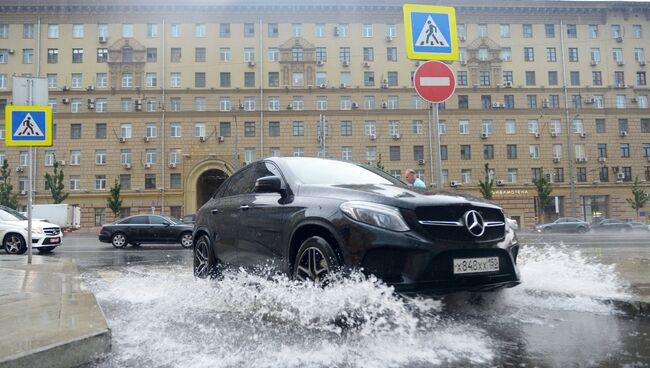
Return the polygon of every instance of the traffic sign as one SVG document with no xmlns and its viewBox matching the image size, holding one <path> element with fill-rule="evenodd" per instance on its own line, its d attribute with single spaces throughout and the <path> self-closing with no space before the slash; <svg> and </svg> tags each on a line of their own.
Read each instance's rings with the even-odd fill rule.
<svg viewBox="0 0 650 368">
<path fill-rule="evenodd" d="M 7 106 L 5 116 L 6 127 L 5 142 L 7 146 L 52 146 L 52 114 L 50 106 Z"/>
<path fill-rule="evenodd" d="M 434 60 L 458 60 L 459 56 L 456 23 L 455 8 L 451 7 L 407 4 L 403 4 L 403 12 L 405 28 L 407 57 L 411 59 Z"/>
<path fill-rule="evenodd" d="M 419 66 L 416 70 L 414 76 L 414 82 L 417 93 L 425 100 L 429 102 L 436 103 L 442 102 L 448 99 L 454 93 L 456 84 L 454 75 L 451 69 L 445 63 L 438 61 L 427 61 Z"/>
</svg>

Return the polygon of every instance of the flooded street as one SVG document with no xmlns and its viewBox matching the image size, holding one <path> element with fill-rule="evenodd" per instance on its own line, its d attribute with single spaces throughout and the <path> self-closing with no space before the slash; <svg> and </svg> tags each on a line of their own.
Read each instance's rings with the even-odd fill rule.
<svg viewBox="0 0 650 368">
<path fill-rule="evenodd" d="M 519 257 L 523 283 L 518 287 L 494 293 L 458 294 L 440 299 L 397 297 L 390 288 L 374 280 L 355 278 L 342 280 L 324 289 L 294 283 L 283 277 L 270 279 L 235 270 L 227 271 L 220 282 L 197 280 L 192 276 L 190 258 L 184 257 L 178 262 L 102 267 L 84 272 L 84 284 L 95 293 L 113 331 L 113 353 L 99 363 L 98 367 L 232 367 L 245 366 L 268 367 L 429 367 L 433 366 L 474 367 L 510 366 L 515 367 L 619 366 L 636 367 L 650 366 L 650 319 L 641 317 L 633 319 L 623 315 L 602 299 L 623 299 L 631 297 L 628 285 L 618 277 L 614 266 L 601 263 L 575 249 L 556 244 L 540 246 L 524 246 Z"/>
</svg>

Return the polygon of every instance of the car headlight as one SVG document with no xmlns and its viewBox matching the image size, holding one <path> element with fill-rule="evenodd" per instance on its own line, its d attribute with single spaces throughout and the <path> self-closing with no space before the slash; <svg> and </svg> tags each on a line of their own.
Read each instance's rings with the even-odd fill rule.
<svg viewBox="0 0 650 368">
<path fill-rule="evenodd" d="M 352 201 L 341 204 L 340 207 L 341 211 L 354 220 L 378 227 L 396 231 L 408 231 L 409 228 L 398 209 L 394 207 L 370 202 Z"/>
<path fill-rule="evenodd" d="M 44 234 L 44 232 L 42 228 L 36 227 L 32 227 L 32 233 L 37 234 Z M 25 227 L 25 231 L 28 231 L 28 229 L 29 228 Z"/>
</svg>

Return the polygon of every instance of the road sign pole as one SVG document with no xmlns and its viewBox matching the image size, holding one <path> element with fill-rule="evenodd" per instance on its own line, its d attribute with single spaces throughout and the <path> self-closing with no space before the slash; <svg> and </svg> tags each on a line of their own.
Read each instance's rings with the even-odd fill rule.
<svg viewBox="0 0 650 368">
<path fill-rule="evenodd" d="M 442 165 L 440 145 L 439 117 L 439 108 L 438 103 L 433 103 L 434 127 L 435 138 L 436 160 L 436 181 L 438 189 L 442 189 L 443 185 L 442 169 Z M 431 168 L 432 173 L 434 168 Z"/>
<path fill-rule="evenodd" d="M 27 210 L 28 220 L 27 235 L 28 257 L 28 264 L 32 264 L 32 199 L 33 191 L 32 193 L 33 173 L 33 146 L 30 145 L 28 153 L 29 157 L 28 182 L 28 191 Z M 33 100 L 34 87 L 33 80 L 27 80 L 27 87 L 28 105 L 33 107 L 34 99 Z"/>
</svg>

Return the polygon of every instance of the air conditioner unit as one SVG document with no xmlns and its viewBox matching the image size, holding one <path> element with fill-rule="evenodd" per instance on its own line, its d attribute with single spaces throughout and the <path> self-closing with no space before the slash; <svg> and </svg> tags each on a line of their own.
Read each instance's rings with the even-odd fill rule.
<svg viewBox="0 0 650 368">
<path fill-rule="evenodd" d="M 349 60 L 343 60 L 342 63 L 343 66 L 346 67 L 350 65 L 350 64 Z"/>
<path fill-rule="evenodd" d="M 169 166 L 170 169 L 175 169 L 177 166 L 177 164 L 175 163 L 170 163 Z"/>
<path fill-rule="evenodd" d="M 367 61 L 363 63 L 363 67 L 368 68 L 370 67 L 370 62 L 367 62 Z"/>
<path fill-rule="evenodd" d="M 504 83 L 504 87 L 507 88 L 511 88 L 513 84 L 512 83 L 511 81 L 505 81 Z"/>
<path fill-rule="evenodd" d="M 125 143 L 127 140 L 128 139 L 124 137 L 120 137 L 119 140 L 120 143 Z"/>
<path fill-rule="evenodd" d="M 544 108 L 548 108 L 550 107 L 550 103 L 548 99 L 544 99 L 542 102 L 542 107 Z"/>
<path fill-rule="evenodd" d="M 340 88 L 345 89 L 343 88 L 347 88 L 347 85 L 345 83 L 341 83 L 340 86 Z"/>
<path fill-rule="evenodd" d="M 70 99 L 68 98 L 63 98 L 62 101 L 63 104 L 68 104 L 70 103 Z"/>
<path fill-rule="evenodd" d="M 15 53 L 15 49 L 9 49 L 7 50 L 9 54 L 14 54 Z"/>
<path fill-rule="evenodd" d="M 254 67 L 256 65 L 255 61 L 249 61 L 248 64 L 249 67 Z"/>
<path fill-rule="evenodd" d="M 497 186 L 503 186 L 505 185 L 505 181 L 503 180 L 497 180 L 496 183 Z"/>
<path fill-rule="evenodd" d="M 328 86 L 327 85 L 323 83 L 324 84 L 320 84 L 319 87 L 319 88 L 324 89 Z"/>
<path fill-rule="evenodd" d="M 145 143 L 148 142 L 150 142 L 151 137 L 147 136 L 144 136 L 143 139 Z"/>
<path fill-rule="evenodd" d="M 504 107 L 504 103 L 500 102 L 493 102 L 492 104 L 492 108 L 502 108 Z"/>
<path fill-rule="evenodd" d="M 600 163 L 605 163 L 606 161 L 606 157 L 599 157 L 598 160 Z"/>
<path fill-rule="evenodd" d="M 315 63 L 319 66 L 323 66 L 324 65 L 324 61 L 320 60 L 319 60 Z"/>
<path fill-rule="evenodd" d="M 87 105 L 87 108 L 91 110 L 94 109 L 95 105 L 93 101 L 90 98 Z"/>
<path fill-rule="evenodd" d="M 481 138 L 483 139 L 487 139 L 489 136 L 489 134 L 487 133 L 481 133 Z"/>
<path fill-rule="evenodd" d="M 577 159 L 576 157 L 576 162 L 581 163 L 586 163 L 587 161 L 588 160 L 584 157 L 578 157 Z"/>
<path fill-rule="evenodd" d="M 622 66 L 624 65 L 624 61 L 622 60 L 618 60 L 617 63 L 618 66 Z"/>
<path fill-rule="evenodd" d="M 18 193 L 23 196 L 27 194 L 27 191 L 23 190 Z"/>
<path fill-rule="evenodd" d="M 639 60 L 638 62 L 640 66 L 644 66 L 646 65 L 646 61 L 644 60 Z"/>
<path fill-rule="evenodd" d="M 628 132 L 626 131 L 620 131 L 619 133 L 620 137 L 626 137 L 628 134 Z"/>
<path fill-rule="evenodd" d="M 620 36 L 619 36 L 615 38 L 617 43 L 618 41 L 619 43 L 623 41 L 623 38 Z"/>
<path fill-rule="evenodd" d="M 65 85 L 61 88 L 63 89 L 61 90 L 65 92 L 70 90 L 70 88 L 66 85 Z"/>
<path fill-rule="evenodd" d="M 86 91 L 94 91 L 95 87 L 93 85 L 89 85 L 86 89 L 88 90 Z"/>
<path fill-rule="evenodd" d="M 450 184 L 451 187 L 456 187 L 461 186 L 463 185 L 459 182 L 455 181 L 451 181 Z"/>
<path fill-rule="evenodd" d="M 392 134 L 392 139 L 400 139 L 400 134 L 398 133 L 394 133 L 396 134 Z"/>
<path fill-rule="evenodd" d="M 64 160 L 60 160 L 58 161 L 60 166 L 64 166 L 66 165 L 66 161 Z"/>
<path fill-rule="evenodd" d="M 376 134 L 370 134 L 369 137 L 371 140 L 376 140 L 377 136 L 376 138 Z"/>
<path fill-rule="evenodd" d="M 388 42 L 392 42 L 393 40 L 393 36 L 389 35 L 388 34 L 385 38 L 386 41 Z"/>
<path fill-rule="evenodd" d="M 217 139 L 218 142 L 224 142 L 225 139 L 224 136 L 218 136 Z"/>
<path fill-rule="evenodd" d="M 127 169 L 131 169 L 131 164 L 129 163 L 124 163 L 123 166 L 123 168 L 129 170 Z"/>
<path fill-rule="evenodd" d="M 151 163 L 145 163 L 144 166 L 145 169 L 150 169 L 151 167 Z"/>
<path fill-rule="evenodd" d="M 288 104 L 286 107 L 287 110 L 291 110 L 293 109 L 293 105 L 292 104 Z"/>
<path fill-rule="evenodd" d="M 555 163 L 559 163 L 561 159 L 561 157 L 559 156 L 554 156 L 553 158 L 553 162 Z"/>
<path fill-rule="evenodd" d="M 205 136 L 199 136 L 199 141 L 201 142 L 205 142 L 206 138 Z"/>
<path fill-rule="evenodd" d="M 423 159 L 419 159 L 418 161 L 418 165 L 422 166 L 423 165 L 425 164 L 425 160 Z"/>
<path fill-rule="evenodd" d="M 540 138 L 540 133 L 536 132 L 535 134 L 534 132 L 534 137 L 536 138 Z"/>
<path fill-rule="evenodd" d="M 631 100 L 632 103 L 637 103 L 638 101 L 639 100 L 635 97 L 634 96 Z"/>
<path fill-rule="evenodd" d="M 620 180 L 624 180 L 625 178 L 625 174 L 623 172 L 619 172 L 618 174 L 617 172 L 617 179 Z"/>
<path fill-rule="evenodd" d="M 589 98 L 585 99 L 584 103 L 587 104 L 591 104 L 595 103 L 595 99 L 593 98 Z"/>
<path fill-rule="evenodd" d="M 335 36 L 339 36 L 339 29 L 336 25 L 333 29 L 334 35 Z"/>
<path fill-rule="evenodd" d="M 626 84 L 618 83 L 620 84 L 616 84 L 616 88 L 619 89 L 624 89 L 628 87 Z"/>
<path fill-rule="evenodd" d="M 387 103 L 386 102 L 382 102 L 381 106 L 383 107 L 381 108 L 385 108 L 384 109 L 388 107 Z"/>
<path fill-rule="evenodd" d="M 359 108 L 359 104 L 356 102 L 352 102 L 352 108 L 356 109 Z"/>
<path fill-rule="evenodd" d="M 551 132 L 550 135 L 552 135 L 550 136 L 554 138 L 558 136 L 558 133 L 556 132 Z"/>
<path fill-rule="evenodd" d="M 98 37 L 99 43 L 103 44 L 107 43 L 108 40 L 106 36 L 100 36 Z"/>
<path fill-rule="evenodd" d="M 16 172 L 17 172 L 21 173 L 24 172 L 24 167 L 20 166 L 16 167 Z"/>
<path fill-rule="evenodd" d="M 596 66 L 598 65 L 598 61 L 594 60 L 591 60 L 590 65 L 592 66 Z"/>
<path fill-rule="evenodd" d="M 579 135 L 581 138 L 586 138 L 586 133 L 584 132 L 580 132 Z"/>
</svg>

